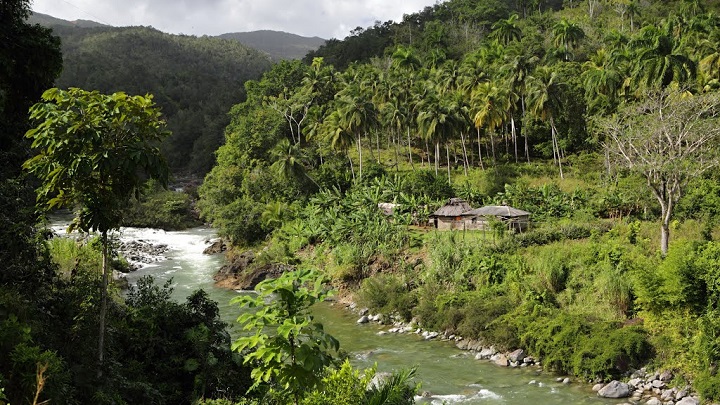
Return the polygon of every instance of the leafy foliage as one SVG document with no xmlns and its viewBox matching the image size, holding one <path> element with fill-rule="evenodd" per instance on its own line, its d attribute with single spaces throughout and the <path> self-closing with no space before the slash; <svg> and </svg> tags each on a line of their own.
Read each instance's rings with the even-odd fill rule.
<svg viewBox="0 0 720 405">
<path fill-rule="evenodd" d="M 307 270 L 288 272 L 273 280 L 265 280 L 256 286 L 257 296 L 245 295 L 235 298 L 230 302 L 251 309 L 238 317 L 238 322 L 242 325 L 244 330 L 252 331 L 252 335 L 239 337 L 231 346 L 234 351 L 243 352 L 245 357 L 244 362 L 253 366 L 251 376 L 255 383 L 251 388 L 256 388 L 265 383 L 272 383 L 278 390 L 288 393 L 297 404 L 302 393 L 311 389 L 318 384 L 321 371 L 333 362 L 334 354 L 339 348 L 339 342 L 323 330 L 322 324 L 316 322 L 309 310 L 312 305 L 325 299 L 329 293 L 323 289 L 323 280 L 317 273 Z"/>
</svg>

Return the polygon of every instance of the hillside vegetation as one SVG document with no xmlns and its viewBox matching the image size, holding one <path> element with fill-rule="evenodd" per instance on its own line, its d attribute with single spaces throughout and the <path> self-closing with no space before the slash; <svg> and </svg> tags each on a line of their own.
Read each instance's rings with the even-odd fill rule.
<svg viewBox="0 0 720 405">
<path fill-rule="evenodd" d="M 673 1 L 508 2 L 455 0 L 441 3 L 403 19 L 356 30 L 344 41 L 332 40 L 301 62 L 280 62 L 259 81 L 247 83 L 248 100 L 233 107 L 225 144 L 218 150 L 217 163 L 200 189 L 202 215 L 239 248 L 262 247 L 259 261 L 316 266 L 372 309 L 506 348 L 521 347 L 542 358 L 544 367 L 593 379 L 619 378 L 642 365 L 675 371 L 677 385 L 690 380 L 705 398 L 720 399 L 716 270 L 718 194 L 718 115 L 720 111 L 718 52 L 720 25 L 717 2 Z M 516 235 L 501 226 L 482 232 L 439 232 L 425 228 L 429 214 L 451 197 L 462 197 L 476 207 L 486 204 L 508 204 L 532 213 L 532 230 Z M 401 204 L 389 219 L 376 207 L 381 201 Z"/>
<path fill-rule="evenodd" d="M 256 79 L 272 65 L 267 56 L 237 42 L 207 37 L 198 37 L 166 34 L 151 28 L 141 27 L 113 28 L 83 28 L 68 26 L 54 26 L 54 31 L 62 40 L 63 70 L 55 84 L 60 88 L 76 87 L 108 93 L 123 91 L 130 94 L 152 94 L 167 120 L 172 135 L 164 144 L 163 151 L 170 165 L 177 172 L 188 172 L 203 176 L 214 164 L 213 152 L 223 143 L 223 132 L 229 121 L 226 113 L 232 105 L 245 100 L 244 81 Z"/>
</svg>

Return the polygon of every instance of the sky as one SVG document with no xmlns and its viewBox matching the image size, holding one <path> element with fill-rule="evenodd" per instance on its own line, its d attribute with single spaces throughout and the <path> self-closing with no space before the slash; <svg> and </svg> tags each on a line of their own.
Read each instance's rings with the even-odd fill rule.
<svg viewBox="0 0 720 405">
<path fill-rule="evenodd" d="M 441 0 L 32 0 L 32 9 L 36 12 L 71 21 L 79 19 L 90 20 L 113 26 L 150 26 L 167 33 L 193 35 L 218 35 L 223 33 L 252 31 L 265 29 L 288 32 L 309 37 L 317 36 L 325 39 L 334 38 L 342 39 L 357 27 L 367 28 L 377 21 L 401 21 L 404 14 L 412 14 Z"/>
</svg>

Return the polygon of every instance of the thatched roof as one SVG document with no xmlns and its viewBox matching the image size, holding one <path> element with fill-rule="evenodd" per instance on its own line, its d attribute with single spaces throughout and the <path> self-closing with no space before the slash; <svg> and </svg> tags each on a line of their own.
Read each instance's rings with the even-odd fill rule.
<svg viewBox="0 0 720 405">
<path fill-rule="evenodd" d="M 463 215 L 463 213 L 473 209 L 464 199 L 458 198 L 451 198 L 444 206 L 440 208 L 431 215 L 431 217 L 457 217 Z"/>
<path fill-rule="evenodd" d="M 517 217 L 528 216 L 531 214 L 525 211 L 508 206 L 502 205 L 504 206 L 486 206 L 464 212 L 462 215 L 467 216 L 487 216 L 504 217 L 508 218 Z"/>
</svg>

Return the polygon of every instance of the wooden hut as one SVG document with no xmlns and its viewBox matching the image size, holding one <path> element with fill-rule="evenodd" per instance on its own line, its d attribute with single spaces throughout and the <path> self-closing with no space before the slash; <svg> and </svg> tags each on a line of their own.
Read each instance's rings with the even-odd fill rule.
<svg viewBox="0 0 720 405">
<path fill-rule="evenodd" d="M 436 229 L 443 229 L 447 230 L 456 229 L 464 229 L 465 219 L 463 213 L 472 210 L 472 207 L 464 200 L 460 198 L 451 198 L 446 204 L 430 215 L 431 222 Z"/>
<path fill-rule="evenodd" d="M 466 211 L 461 215 L 465 222 L 465 229 L 476 229 L 481 230 L 490 228 L 490 221 L 492 218 L 504 222 L 507 226 L 509 230 L 517 232 L 522 232 L 527 230 L 529 226 L 529 219 L 530 213 L 525 211 L 504 205 L 502 206 L 486 206 L 479 208 Z"/>
</svg>

